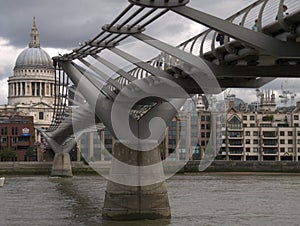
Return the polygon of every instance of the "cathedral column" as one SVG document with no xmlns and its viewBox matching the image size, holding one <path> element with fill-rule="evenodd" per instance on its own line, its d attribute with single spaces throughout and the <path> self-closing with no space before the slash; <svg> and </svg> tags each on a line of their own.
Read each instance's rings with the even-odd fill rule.
<svg viewBox="0 0 300 226">
<path fill-rule="evenodd" d="M 32 96 L 33 95 L 32 92 L 32 84 L 33 83 L 29 82 L 29 95 Z"/>
<path fill-rule="evenodd" d="M 16 85 L 16 96 L 19 96 L 19 82 L 17 82 Z"/>
<path fill-rule="evenodd" d="M 12 92 L 12 96 L 15 96 L 15 83 L 12 83 L 12 88 L 13 88 Z"/>
<path fill-rule="evenodd" d="M 24 95 L 23 92 L 23 84 L 24 83 L 20 82 L 20 95 L 23 96 Z"/>
<path fill-rule="evenodd" d="M 35 93 L 34 91 L 34 96 L 37 96 L 37 82 L 35 82 L 34 86 L 35 84 L 35 91 L 34 89 Z"/>
<path fill-rule="evenodd" d="M 12 84 L 9 84 L 9 96 L 12 96 Z"/>
<path fill-rule="evenodd" d="M 39 96 L 42 96 L 42 82 L 39 82 Z"/>
</svg>

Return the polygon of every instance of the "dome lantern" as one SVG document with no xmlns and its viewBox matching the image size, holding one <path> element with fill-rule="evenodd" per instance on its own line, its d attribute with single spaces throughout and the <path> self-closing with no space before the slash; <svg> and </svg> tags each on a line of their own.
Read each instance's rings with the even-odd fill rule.
<svg viewBox="0 0 300 226">
<path fill-rule="evenodd" d="M 33 24 L 30 36 L 30 40 L 29 47 L 32 48 L 40 48 L 39 36 L 36 24 L 36 19 L 37 18 L 33 17 Z"/>
</svg>

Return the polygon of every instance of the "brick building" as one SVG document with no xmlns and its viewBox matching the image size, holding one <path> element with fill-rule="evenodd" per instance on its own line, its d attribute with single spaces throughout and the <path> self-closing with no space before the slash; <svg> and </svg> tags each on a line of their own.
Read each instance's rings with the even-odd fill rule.
<svg viewBox="0 0 300 226">
<path fill-rule="evenodd" d="M 35 132 L 34 129 L 33 116 L 23 116 L 19 114 L 7 112 L 2 112 L 0 116 L 0 154 L 6 151 L 10 151 L 8 152 L 14 153 L 15 157 L 12 159 L 4 159 L 2 154 L 2 161 L 8 160 L 23 161 L 34 160 L 35 156 L 34 155 L 34 142 L 35 138 L 34 136 Z"/>
</svg>

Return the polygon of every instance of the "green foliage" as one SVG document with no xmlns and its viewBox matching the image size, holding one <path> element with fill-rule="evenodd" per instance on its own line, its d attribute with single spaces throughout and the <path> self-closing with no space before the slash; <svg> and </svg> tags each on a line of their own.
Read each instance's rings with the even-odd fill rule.
<svg viewBox="0 0 300 226">
<path fill-rule="evenodd" d="M 26 150 L 26 156 L 29 157 L 35 157 L 37 154 L 36 149 L 34 147 L 30 147 L 30 148 Z"/>
<path fill-rule="evenodd" d="M 15 152 L 9 149 L 6 148 L 2 150 L 1 149 L 0 158 L 4 160 L 4 161 L 13 160 L 17 157 Z"/>
</svg>

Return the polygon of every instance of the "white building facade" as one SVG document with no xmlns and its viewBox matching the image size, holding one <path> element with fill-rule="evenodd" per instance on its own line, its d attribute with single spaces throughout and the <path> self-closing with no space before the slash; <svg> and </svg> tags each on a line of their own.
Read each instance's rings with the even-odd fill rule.
<svg viewBox="0 0 300 226">
<path fill-rule="evenodd" d="M 291 112 L 281 113 L 269 111 L 268 113 L 246 112 L 240 112 L 236 110 L 233 103 L 231 101 L 227 114 L 226 126 L 223 130 L 223 141 L 222 148 L 219 153 L 219 157 L 224 160 L 261 161 L 300 161 L 300 129 L 299 125 L 300 111 L 300 102 L 298 102 L 295 110 Z"/>
</svg>

